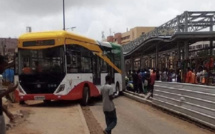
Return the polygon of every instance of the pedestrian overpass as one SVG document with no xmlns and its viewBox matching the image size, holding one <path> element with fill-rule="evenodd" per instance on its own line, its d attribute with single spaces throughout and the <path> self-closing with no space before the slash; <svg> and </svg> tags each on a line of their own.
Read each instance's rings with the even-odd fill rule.
<svg viewBox="0 0 215 134">
<path fill-rule="evenodd" d="M 213 40 L 215 40 L 215 33 L 214 29 L 215 21 L 215 11 L 186 11 L 182 14 L 177 16 L 171 20 L 156 28 L 152 31 L 142 35 L 138 38 L 123 46 L 124 56 L 127 64 L 131 65 L 126 65 L 126 69 L 134 69 L 134 63 L 135 59 L 139 58 L 140 63 L 140 68 L 142 68 L 141 61 L 144 61 L 144 58 L 154 58 L 154 64 L 150 63 L 149 67 L 158 67 L 158 60 L 161 56 L 169 51 L 173 51 L 174 50 L 180 60 L 189 59 L 189 45 L 199 41 L 210 41 L 210 45 L 209 47 L 211 54 L 214 47 L 215 48 L 213 44 Z"/>
</svg>

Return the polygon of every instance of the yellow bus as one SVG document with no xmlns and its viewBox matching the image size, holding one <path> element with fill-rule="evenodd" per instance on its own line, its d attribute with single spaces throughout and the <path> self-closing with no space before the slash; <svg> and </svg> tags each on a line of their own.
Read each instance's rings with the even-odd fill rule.
<svg viewBox="0 0 215 134">
<path fill-rule="evenodd" d="M 15 80 L 19 82 L 19 100 L 21 105 L 28 100 L 44 100 L 44 102 L 54 100 L 81 100 L 82 104 L 86 105 L 91 97 L 95 97 L 100 96 L 100 89 L 101 85 L 105 84 L 105 77 L 108 73 L 112 78 L 112 85 L 117 96 L 125 88 L 124 81 L 124 60 L 121 46 L 117 44 L 105 42 L 100 42 L 89 38 L 65 31 L 50 31 L 48 32 L 43 32 L 27 33 L 19 37 L 18 42 L 18 50 L 15 68 Z"/>
</svg>

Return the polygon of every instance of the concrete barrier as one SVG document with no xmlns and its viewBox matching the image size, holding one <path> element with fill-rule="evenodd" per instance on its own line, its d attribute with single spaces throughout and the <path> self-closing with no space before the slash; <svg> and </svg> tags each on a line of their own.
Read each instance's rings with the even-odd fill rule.
<svg viewBox="0 0 215 134">
<path fill-rule="evenodd" d="M 159 81 L 155 83 L 154 92 L 154 96 L 152 102 L 153 104 L 185 116 L 213 128 L 215 128 L 215 87 L 211 86 L 207 86 L 194 84 L 181 83 L 169 82 L 159 82 Z"/>
</svg>

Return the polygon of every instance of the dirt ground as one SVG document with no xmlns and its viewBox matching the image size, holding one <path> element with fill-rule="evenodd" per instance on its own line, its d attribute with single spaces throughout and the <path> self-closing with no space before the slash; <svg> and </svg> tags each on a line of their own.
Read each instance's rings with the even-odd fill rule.
<svg viewBox="0 0 215 134">
<path fill-rule="evenodd" d="M 86 106 L 88 107 L 82 107 L 83 113 L 85 117 L 88 127 L 90 131 L 90 134 L 103 134 L 103 130 L 101 126 L 96 119 L 93 114 L 91 110 L 90 111 L 90 107 Z"/>
<path fill-rule="evenodd" d="M 19 117 L 17 117 L 16 122 L 12 124 L 11 122 L 8 128 L 7 134 L 89 134 L 89 131 L 80 107 L 78 103 L 74 102 L 52 102 L 48 104 L 44 104 L 43 102 L 39 102 L 31 101 L 33 102 L 28 102 L 27 101 L 28 105 L 22 106 L 15 104 L 10 108 L 9 109 L 14 113 L 15 113 L 21 109 L 21 112 L 18 112 Z"/>
</svg>

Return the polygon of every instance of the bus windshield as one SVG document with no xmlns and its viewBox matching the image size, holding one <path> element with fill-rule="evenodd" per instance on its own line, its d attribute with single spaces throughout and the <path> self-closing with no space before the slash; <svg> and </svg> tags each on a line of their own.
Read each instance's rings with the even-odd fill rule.
<svg viewBox="0 0 215 134">
<path fill-rule="evenodd" d="M 42 73 L 40 74 L 55 73 L 61 73 L 61 74 L 65 72 L 64 67 L 64 59 L 63 54 L 64 56 L 63 47 L 56 47 L 54 48 L 43 49 L 37 50 L 28 50 L 30 49 L 24 50 L 26 49 L 19 50 L 19 62 L 20 62 L 18 74 L 35 74 Z"/>
</svg>

